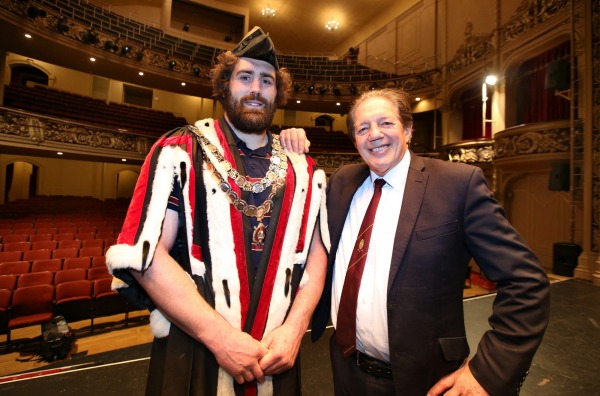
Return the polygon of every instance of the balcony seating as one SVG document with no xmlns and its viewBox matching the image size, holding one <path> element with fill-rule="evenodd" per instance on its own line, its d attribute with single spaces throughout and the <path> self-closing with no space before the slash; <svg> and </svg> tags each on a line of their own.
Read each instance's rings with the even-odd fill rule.
<svg viewBox="0 0 600 396">
<path fill-rule="evenodd" d="M 150 136 L 159 136 L 174 128 L 186 125 L 187 121 L 181 117 L 177 117 L 172 113 L 119 103 L 113 103 L 107 104 L 105 101 L 53 89 L 43 86 L 27 87 L 12 84 L 5 86 L 5 105 L 11 107 L 42 114 L 52 117 L 63 118 L 90 125 L 118 130 L 122 129 Z"/>
</svg>

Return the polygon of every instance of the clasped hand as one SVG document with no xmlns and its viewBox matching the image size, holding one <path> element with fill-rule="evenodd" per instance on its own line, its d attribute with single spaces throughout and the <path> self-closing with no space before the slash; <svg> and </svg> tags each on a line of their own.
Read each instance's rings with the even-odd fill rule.
<svg viewBox="0 0 600 396">
<path fill-rule="evenodd" d="M 267 335 L 259 342 L 246 333 L 235 330 L 222 335 L 219 341 L 220 347 L 214 353 L 219 365 L 233 376 L 236 382 L 241 383 L 254 381 L 263 382 L 266 375 L 278 374 L 293 367 L 299 350 L 301 338 L 291 327 L 284 324 Z"/>
</svg>

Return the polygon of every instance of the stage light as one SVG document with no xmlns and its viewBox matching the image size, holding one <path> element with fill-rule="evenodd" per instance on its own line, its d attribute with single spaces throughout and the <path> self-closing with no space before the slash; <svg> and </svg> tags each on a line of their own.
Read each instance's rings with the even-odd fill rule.
<svg viewBox="0 0 600 396">
<path fill-rule="evenodd" d="M 190 25 L 187 21 L 183 26 L 182 30 L 186 32 L 188 32 L 190 28 Z"/>
<path fill-rule="evenodd" d="M 89 29 L 88 31 L 83 33 L 81 37 L 81 39 L 84 43 L 89 44 L 97 44 L 99 41 L 98 34 L 93 29 Z"/>
<path fill-rule="evenodd" d="M 69 31 L 69 28 L 67 19 L 63 17 L 57 21 L 56 29 L 60 32 L 63 33 L 65 33 Z"/>
<path fill-rule="evenodd" d="M 355 86 L 353 85 L 355 84 L 351 84 L 349 89 L 351 94 L 354 95 L 358 94 L 357 93 L 357 90 Z"/>
<path fill-rule="evenodd" d="M 34 19 L 38 17 L 46 17 L 47 15 L 46 11 L 42 9 L 40 9 L 32 5 L 30 5 L 27 10 L 26 12 L 28 17 Z"/>
<path fill-rule="evenodd" d="M 173 69 L 177 64 L 178 63 L 174 60 L 173 60 L 169 62 L 168 66 L 169 70 L 173 70 Z"/>
<path fill-rule="evenodd" d="M 339 96 L 341 95 L 341 91 L 340 88 L 336 87 L 334 88 L 333 89 L 333 93 L 335 96 Z"/>
<path fill-rule="evenodd" d="M 201 69 L 198 67 L 194 67 L 193 70 L 193 72 L 195 76 L 199 76 L 200 75 Z"/>
<path fill-rule="evenodd" d="M 315 89 L 315 87 L 314 83 L 310 85 L 308 89 L 308 93 L 311 94 L 313 94 Z"/>
<path fill-rule="evenodd" d="M 117 44 L 110 40 L 106 40 L 104 44 L 104 49 L 112 52 L 115 53 L 117 52 L 119 48 Z"/>
<path fill-rule="evenodd" d="M 126 45 L 121 48 L 121 55 L 125 55 L 129 53 L 131 51 L 131 47 L 128 45 Z"/>
<path fill-rule="evenodd" d="M 144 51 L 142 50 L 140 51 L 139 51 L 135 54 L 135 58 L 137 61 L 141 61 L 143 59 L 144 55 Z"/>
</svg>

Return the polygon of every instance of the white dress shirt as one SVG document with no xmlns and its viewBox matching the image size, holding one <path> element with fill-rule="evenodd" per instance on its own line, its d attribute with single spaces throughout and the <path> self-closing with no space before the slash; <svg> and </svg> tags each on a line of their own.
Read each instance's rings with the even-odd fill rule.
<svg viewBox="0 0 600 396">
<path fill-rule="evenodd" d="M 400 162 L 384 175 L 386 183 L 382 189 L 382 195 L 376 213 L 367 257 L 359 291 L 357 307 L 357 350 L 375 358 L 389 362 L 389 343 L 387 321 L 387 288 L 394 241 L 402 203 L 410 161 L 410 153 L 407 151 Z M 374 192 L 374 182 L 379 176 L 372 172 L 355 193 L 345 223 L 336 255 L 333 276 L 331 316 L 334 328 L 337 324 L 337 315 L 347 268 L 363 218 Z"/>
</svg>

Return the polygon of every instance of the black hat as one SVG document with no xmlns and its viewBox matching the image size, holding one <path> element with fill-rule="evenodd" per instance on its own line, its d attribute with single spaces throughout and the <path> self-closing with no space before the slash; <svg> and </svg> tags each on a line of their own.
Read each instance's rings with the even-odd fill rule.
<svg viewBox="0 0 600 396">
<path fill-rule="evenodd" d="M 232 51 L 232 53 L 239 57 L 245 57 L 265 61 L 273 66 L 277 70 L 279 70 L 279 66 L 276 57 L 274 45 L 272 41 L 269 37 L 260 27 L 257 26 L 252 29 Z"/>
</svg>

